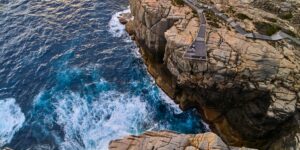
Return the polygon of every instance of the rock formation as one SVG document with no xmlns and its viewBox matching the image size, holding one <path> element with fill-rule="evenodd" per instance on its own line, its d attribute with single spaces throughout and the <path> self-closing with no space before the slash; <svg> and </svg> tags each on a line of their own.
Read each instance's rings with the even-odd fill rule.
<svg viewBox="0 0 300 150">
<path fill-rule="evenodd" d="M 129 150 L 127 149 L 134 150 L 251 150 L 247 148 L 228 147 L 215 133 L 208 133 L 193 135 L 179 134 L 174 132 L 166 131 L 162 131 L 160 132 L 147 132 L 139 136 L 129 136 L 122 139 L 116 140 L 111 141 L 109 147 L 110 150 Z"/>
<path fill-rule="evenodd" d="M 198 33 L 199 25 L 199 18 L 189 7 L 177 4 L 170 0 L 130 0 L 131 12 L 135 19 L 128 22 L 126 29 L 134 36 L 141 48 L 149 71 L 153 76 L 160 87 L 179 104 L 182 109 L 197 108 L 214 132 L 218 134 L 227 144 L 237 146 L 246 146 L 263 149 L 299 149 L 300 129 L 300 49 L 298 45 L 286 40 L 276 42 L 248 39 L 237 33 L 229 26 L 212 13 L 205 13 L 208 23 L 206 44 L 208 61 L 191 61 L 181 57 L 185 51 L 192 43 Z M 281 29 L 294 36 L 299 36 L 299 24 L 295 18 L 299 17 L 299 1 L 286 1 L 284 6 L 292 7 L 289 18 L 280 16 L 283 13 L 276 13 L 265 4 L 272 3 L 277 8 L 279 2 L 264 0 L 261 6 L 257 1 L 249 0 L 202 0 L 201 3 L 211 3 L 227 15 L 236 19 L 239 24 L 247 31 L 265 34 L 271 34 Z M 281 6 L 276 12 L 288 10 Z"/>
</svg>

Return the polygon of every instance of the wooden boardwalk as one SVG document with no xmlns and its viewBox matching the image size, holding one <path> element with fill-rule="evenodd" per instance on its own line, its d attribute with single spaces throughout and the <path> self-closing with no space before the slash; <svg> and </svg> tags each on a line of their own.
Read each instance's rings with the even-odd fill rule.
<svg viewBox="0 0 300 150">
<path fill-rule="evenodd" d="M 238 23 L 236 23 L 234 19 L 227 16 L 214 7 L 209 5 L 201 4 L 198 2 L 193 1 L 195 0 L 183 0 L 187 5 L 197 12 L 200 21 L 200 25 L 199 29 L 198 34 L 192 45 L 186 51 L 183 56 L 185 58 L 191 60 L 205 61 L 207 58 L 206 34 L 206 21 L 207 23 L 204 13 L 204 11 L 210 10 L 211 11 L 217 16 L 223 20 L 227 22 L 227 24 L 234 28 L 236 32 L 243 35 L 248 38 L 257 39 L 263 40 L 276 41 L 284 39 L 288 39 L 294 42 L 299 45 L 300 45 L 300 40 L 289 35 L 281 31 L 279 31 L 271 36 L 264 35 L 256 33 L 249 33 L 244 30 Z"/>
<path fill-rule="evenodd" d="M 183 56 L 184 58 L 192 60 L 197 60 L 204 61 L 207 59 L 207 55 L 206 38 L 206 19 L 204 14 L 203 13 L 204 11 L 205 10 L 198 7 L 193 3 L 189 1 L 185 0 L 184 0 L 186 4 L 190 6 L 193 10 L 197 11 L 200 21 L 200 26 L 198 34 L 191 47 L 187 49 Z"/>
</svg>

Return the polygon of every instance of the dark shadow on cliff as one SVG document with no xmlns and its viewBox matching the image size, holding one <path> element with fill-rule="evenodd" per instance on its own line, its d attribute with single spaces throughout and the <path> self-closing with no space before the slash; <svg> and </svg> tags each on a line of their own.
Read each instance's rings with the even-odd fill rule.
<svg viewBox="0 0 300 150">
<path fill-rule="evenodd" d="M 192 98 L 191 102 L 196 102 L 203 107 L 214 109 L 221 114 L 216 120 L 220 118 L 226 118 L 230 126 L 240 135 L 243 140 L 243 145 L 251 147 L 266 149 L 266 144 L 280 137 L 283 123 L 286 123 L 289 118 L 283 121 L 273 116 L 268 115 L 268 112 L 273 102 L 272 99 L 272 94 L 266 86 L 259 85 L 256 79 L 262 79 L 258 82 L 264 82 L 277 74 L 277 69 L 279 66 L 279 61 L 273 60 L 268 57 L 268 54 L 264 54 L 261 60 L 257 61 L 258 66 L 262 66 L 249 78 L 240 80 L 247 80 L 255 84 L 255 90 L 249 90 L 249 86 L 247 82 L 237 84 L 236 82 L 232 88 L 220 90 L 217 84 L 209 88 L 198 88 L 180 87 L 187 95 L 194 95 L 187 98 Z M 269 82 L 273 85 L 273 80 Z M 228 76 L 228 80 L 232 78 Z M 190 104 L 196 106 L 198 104 Z"/>
</svg>

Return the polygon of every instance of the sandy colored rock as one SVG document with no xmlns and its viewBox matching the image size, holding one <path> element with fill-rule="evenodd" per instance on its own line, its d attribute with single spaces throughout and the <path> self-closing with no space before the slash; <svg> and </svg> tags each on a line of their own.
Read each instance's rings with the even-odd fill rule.
<svg viewBox="0 0 300 150">
<path fill-rule="evenodd" d="M 152 68 L 152 74 L 156 74 L 155 78 L 161 87 L 169 87 L 167 91 L 173 90 L 171 97 L 184 109 L 194 107 L 204 114 L 204 119 L 208 121 L 215 131 L 227 144 L 240 146 L 245 145 L 252 147 L 266 148 L 279 138 L 285 136 L 282 132 L 293 132 L 295 128 L 300 128 L 300 123 L 296 122 L 300 106 L 300 47 L 286 40 L 275 42 L 248 39 L 242 35 L 238 34 L 223 21 L 213 18 L 217 16 L 206 14 L 208 21 L 207 37 L 206 41 L 208 49 L 208 61 L 191 61 L 183 58 L 183 54 L 192 43 L 199 31 L 199 18 L 186 6 L 174 6 L 169 0 L 130 0 L 131 9 L 134 17 L 135 35 L 141 45 L 147 47 L 147 51 L 158 58 L 159 65 L 164 65 L 170 74 L 169 79 L 172 84 L 167 83 L 168 78 L 163 77 L 163 71 L 158 71 Z M 257 2 L 250 0 L 211 0 L 217 8 L 236 20 L 247 30 L 253 32 L 260 32 L 256 26 L 258 21 L 276 25 L 297 35 L 300 31 L 297 24 L 293 23 L 293 18 L 289 20 L 280 18 L 279 14 L 265 8 L 270 1 L 266 2 L 259 6 Z M 280 5 L 279 12 L 283 12 L 291 8 L 293 14 L 299 12 L 294 7 L 300 4 L 295 1 L 287 1 L 280 6 L 281 2 L 275 1 L 274 8 Z M 284 127 L 291 121 L 295 122 L 292 129 Z M 243 19 L 236 17 L 239 13 L 248 16 Z"/>
<path fill-rule="evenodd" d="M 150 131 L 152 132 L 147 132 L 138 136 L 129 136 L 122 139 L 114 140 L 110 142 L 109 147 L 110 150 L 154 150 L 152 149 L 159 150 L 241 150 L 239 149 L 248 150 L 252 149 L 244 148 L 230 147 L 225 144 L 218 136 L 213 133 L 207 133 L 194 135 L 190 134 L 189 135 L 183 134 L 167 131 L 162 131 L 158 132 Z"/>
</svg>

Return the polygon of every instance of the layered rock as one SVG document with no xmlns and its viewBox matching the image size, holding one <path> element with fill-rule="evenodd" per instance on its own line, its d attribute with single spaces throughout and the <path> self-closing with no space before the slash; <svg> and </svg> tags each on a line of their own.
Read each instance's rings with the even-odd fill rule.
<svg viewBox="0 0 300 150">
<path fill-rule="evenodd" d="M 153 149 L 158 150 L 241 150 L 239 149 L 247 150 L 251 150 L 247 148 L 228 147 L 215 133 L 207 133 L 194 135 L 190 134 L 189 135 L 185 134 L 179 134 L 174 132 L 166 131 L 162 131 L 160 132 L 147 132 L 141 135 L 137 136 L 129 136 L 122 139 L 114 140 L 110 142 L 109 149 L 112 150 L 153 150 Z"/>
<path fill-rule="evenodd" d="M 262 0 L 258 1 L 255 1 L 253 2 L 255 7 L 260 8 L 267 11 L 272 13 L 276 15 L 281 19 L 290 21 L 290 25 L 291 25 L 295 28 L 297 33 L 300 34 L 300 2 L 296 0 L 283 0 L 285 1 L 279 0 Z"/>
<path fill-rule="evenodd" d="M 196 108 L 202 113 L 205 120 L 209 122 L 212 129 L 222 137 L 227 144 L 239 146 L 244 145 L 259 148 L 270 148 L 287 147 L 287 144 L 294 148 L 299 147 L 299 138 L 300 80 L 300 47 L 287 41 L 272 42 L 248 39 L 237 33 L 222 21 L 212 14 L 208 12 L 206 16 L 208 20 L 207 40 L 208 54 L 208 60 L 203 62 L 186 60 L 182 57 L 187 48 L 191 45 L 197 34 L 199 26 L 199 20 L 193 11 L 186 6 L 180 6 L 168 0 L 130 0 L 131 9 L 134 20 L 129 23 L 136 39 L 144 49 L 144 57 L 149 71 L 154 77 L 159 85 L 178 103 L 182 109 Z M 228 16 L 237 17 L 239 22 L 246 30 L 254 32 L 261 32 L 261 28 L 257 28 L 257 23 L 266 23 L 271 24 L 272 19 L 276 21 L 275 25 L 289 31 L 297 36 L 298 29 L 291 22 L 280 18 L 275 14 L 257 8 L 257 4 L 250 0 L 229 0 L 225 1 L 211 0 L 220 11 L 225 12 Z M 290 144 L 286 139 L 295 139 L 294 144 Z"/>
<path fill-rule="evenodd" d="M 164 55 L 164 49 L 166 44 L 166 40 L 164 36 L 164 32 L 170 28 L 176 21 L 180 19 L 187 20 L 191 19 L 193 17 L 193 13 L 189 7 L 184 7 L 176 6 L 172 5 L 172 1 L 168 0 L 158 0 L 160 1 L 152 0 L 145 0 L 141 1 L 137 0 L 130 0 L 130 5 L 131 11 L 134 17 L 133 23 L 135 32 L 135 36 L 138 41 L 146 46 L 152 52 L 153 52 L 158 59 Z"/>
</svg>

